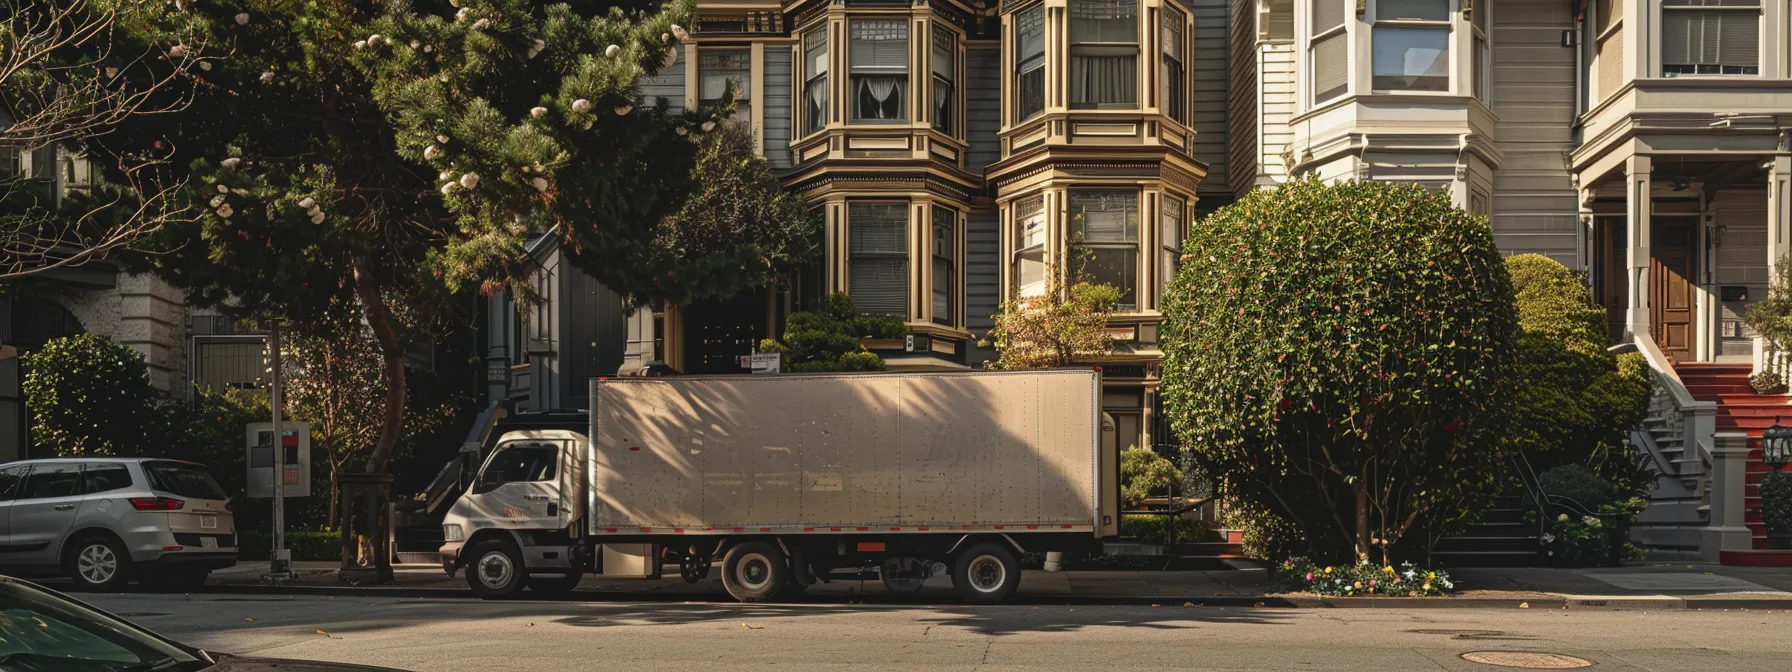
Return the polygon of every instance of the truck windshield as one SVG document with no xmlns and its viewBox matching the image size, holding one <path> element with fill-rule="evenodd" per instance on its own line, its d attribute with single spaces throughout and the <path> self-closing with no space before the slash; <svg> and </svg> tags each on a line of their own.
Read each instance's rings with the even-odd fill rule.
<svg viewBox="0 0 1792 672">
<path fill-rule="evenodd" d="M 551 481 L 555 479 L 560 449 L 553 444 L 508 444 L 495 456 L 485 472 L 485 481 L 489 483 L 505 483 Z"/>
</svg>

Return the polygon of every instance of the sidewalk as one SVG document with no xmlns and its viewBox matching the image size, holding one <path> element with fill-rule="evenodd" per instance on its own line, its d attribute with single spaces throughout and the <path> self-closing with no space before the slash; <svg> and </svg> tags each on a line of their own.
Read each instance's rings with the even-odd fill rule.
<svg viewBox="0 0 1792 672">
<path fill-rule="evenodd" d="M 1450 608 L 1746 609 L 1792 610 L 1792 569 L 1690 564 L 1648 564 L 1618 568 L 1586 569 L 1462 569 L 1452 573 L 1459 589 L 1453 596 L 1438 598 L 1327 598 L 1273 591 L 1263 570 L 1185 571 L 1113 571 L 1025 572 L 1018 596 L 1018 602 L 1171 606 Z M 351 586 L 338 583 L 335 562 L 294 562 L 295 578 L 276 586 L 261 581 L 266 565 L 256 561 L 213 573 L 205 592 L 413 597 L 471 597 L 463 574 L 450 578 L 436 566 L 406 565 L 395 567 L 395 583 L 381 586 Z M 596 601 L 731 601 L 713 571 L 710 578 L 693 585 L 676 578 L 657 580 L 586 578 L 572 599 Z M 811 586 L 805 600 L 922 603 L 958 600 L 947 577 L 934 577 L 917 596 L 890 595 L 878 581 L 839 581 Z"/>
</svg>

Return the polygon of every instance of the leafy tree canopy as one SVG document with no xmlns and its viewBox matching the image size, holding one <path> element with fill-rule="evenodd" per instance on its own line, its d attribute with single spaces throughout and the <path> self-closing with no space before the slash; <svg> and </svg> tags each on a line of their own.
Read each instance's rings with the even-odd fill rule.
<svg viewBox="0 0 1792 672">
<path fill-rule="evenodd" d="M 828 296 L 822 305 L 813 310 L 794 312 L 788 316 L 782 340 L 764 338 L 758 347 L 761 352 L 784 353 L 787 371 L 798 372 L 880 371 L 885 369 L 884 360 L 862 347 L 861 338 L 884 339 L 902 338 L 905 332 L 901 319 L 860 313 L 847 294 L 836 292 Z"/>
<path fill-rule="evenodd" d="M 23 358 L 27 373 L 22 385 L 31 414 L 31 434 L 34 445 L 64 456 L 131 456 L 142 454 L 149 442 L 161 440 L 162 395 L 152 386 L 143 357 L 135 350 L 101 336 L 82 334 L 53 340 Z"/>
</svg>

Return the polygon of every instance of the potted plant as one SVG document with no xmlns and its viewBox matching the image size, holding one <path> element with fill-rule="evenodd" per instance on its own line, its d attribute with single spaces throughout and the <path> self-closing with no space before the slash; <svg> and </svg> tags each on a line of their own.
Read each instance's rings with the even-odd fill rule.
<svg viewBox="0 0 1792 672">
<path fill-rule="evenodd" d="M 1792 473 L 1776 471 L 1763 475 L 1758 487 L 1762 505 L 1762 511 L 1769 547 L 1775 549 L 1792 549 Z"/>
</svg>

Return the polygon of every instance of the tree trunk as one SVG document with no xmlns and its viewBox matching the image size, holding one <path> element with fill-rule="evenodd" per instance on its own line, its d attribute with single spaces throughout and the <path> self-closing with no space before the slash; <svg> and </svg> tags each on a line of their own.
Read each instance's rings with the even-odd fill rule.
<svg viewBox="0 0 1792 672">
<path fill-rule="evenodd" d="M 365 257 L 356 259 L 354 268 L 355 288 L 366 318 L 378 344 L 384 369 L 383 375 L 386 383 L 385 406 L 380 430 L 364 472 L 371 474 L 383 474 L 400 436 L 405 412 L 406 382 L 403 345 L 393 316 L 385 303 L 369 261 Z"/>
<path fill-rule="evenodd" d="M 1370 523 L 1370 492 L 1369 479 L 1365 476 L 1359 478 L 1355 485 L 1354 490 L 1356 509 L 1356 541 L 1355 546 L 1357 557 L 1357 562 L 1366 562 L 1372 551 L 1372 541 Z"/>
</svg>

